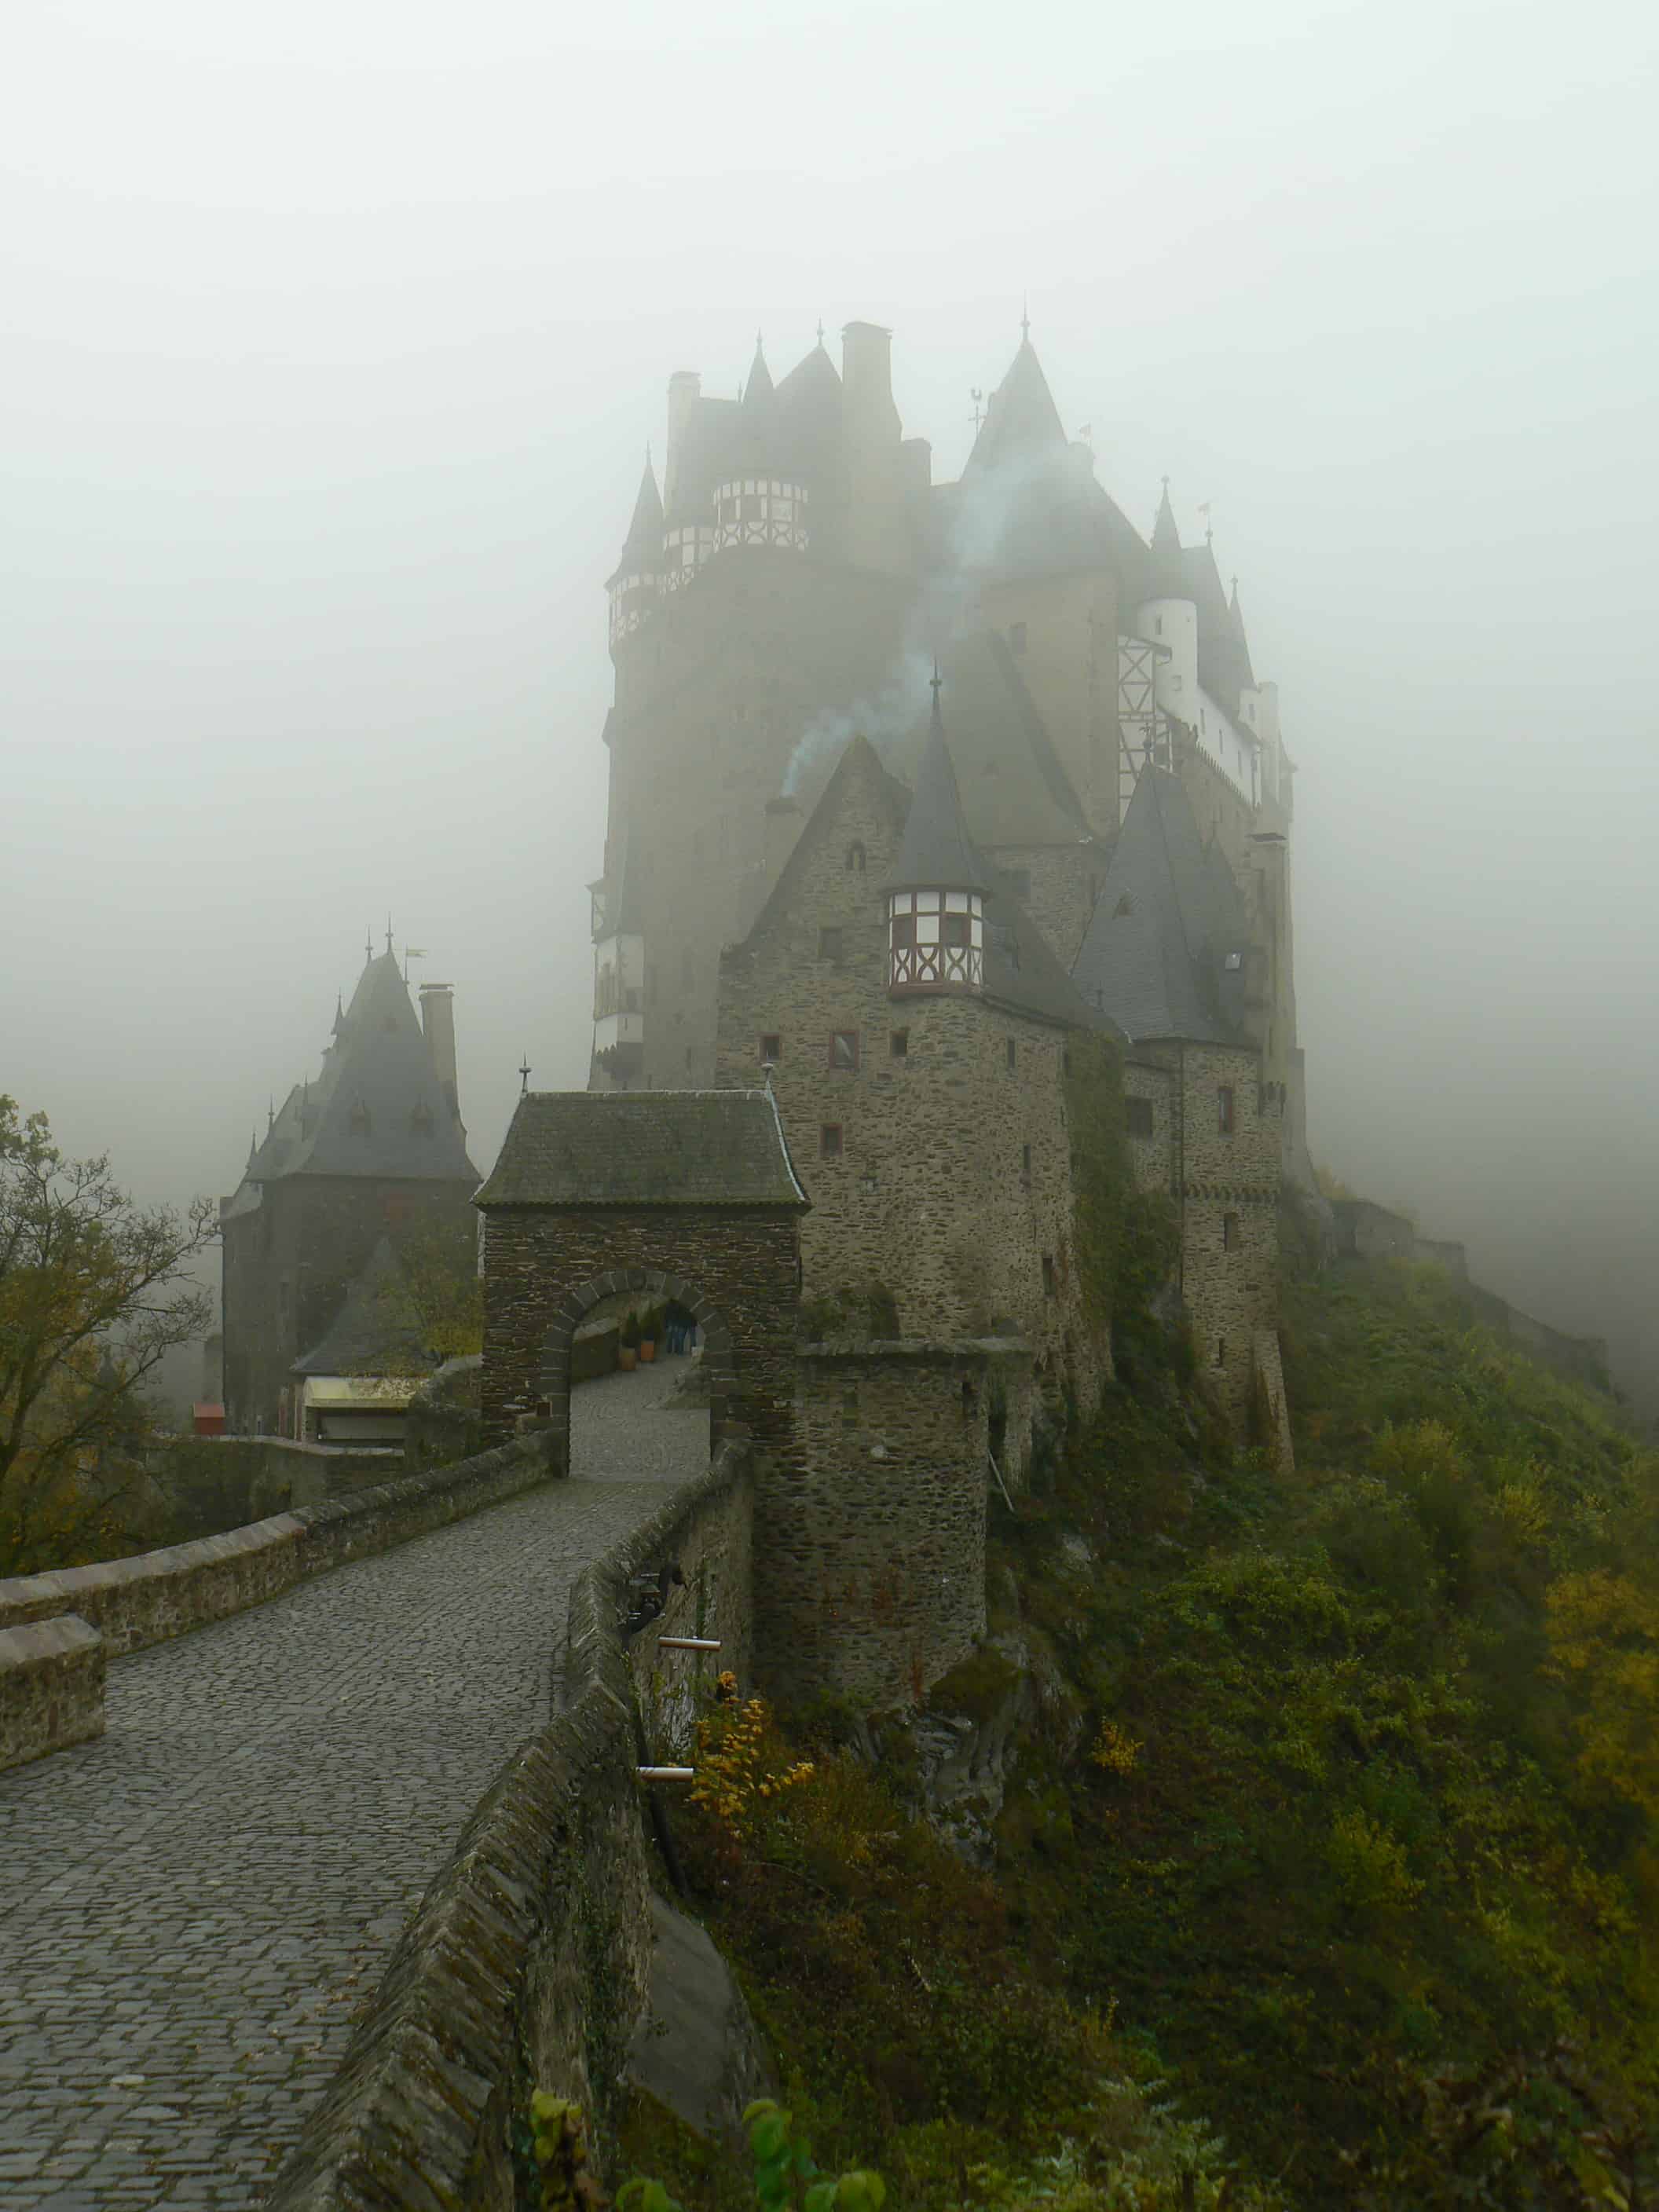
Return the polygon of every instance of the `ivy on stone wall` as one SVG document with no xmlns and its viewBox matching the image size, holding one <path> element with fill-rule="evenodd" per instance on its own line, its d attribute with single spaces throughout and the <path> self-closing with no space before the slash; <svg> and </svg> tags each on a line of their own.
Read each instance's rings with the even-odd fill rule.
<svg viewBox="0 0 1659 2212">
<path fill-rule="evenodd" d="M 1178 1249 L 1178 1227 L 1174 1206 L 1167 1194 L 1142 1192 L 1136 1188 L 1127 1138 L 1121 1056 L 1110 1040 L 1100 1036 L 1075 1036 L 1069 1041 L 1065 1085 L 1073 1187 L 1073 1252 L 1086 1313 L 1115 1322 L 1143 1312 L 1174 1273 Z"/>
</svg>

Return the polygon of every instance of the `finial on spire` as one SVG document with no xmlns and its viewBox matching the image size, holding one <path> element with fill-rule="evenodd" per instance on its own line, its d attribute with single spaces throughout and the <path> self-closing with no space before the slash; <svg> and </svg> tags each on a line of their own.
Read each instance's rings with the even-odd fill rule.
<svg viewBox="0 0 1659 2212">
<path fill-rule="evenodd" d="M 1022 316 L 1021 325 L 1023 340 L 1029 341 L 1030 324 L 1029 314 L 1029 293 L 1022 292 Z"/>
<path fill-rule="evenodd" d="M 521 1095 L 527 1095 L 528 1081 L 532 1071 L 526 1054 L 522 1060 L 518 1070 L 521 1077 Z"/>
<path fill-rule="evenodd" d="M 939 669 L 937 655 L 935 654 L 933 676 L 930 680 L 930 686 L 933 695 L 933 714 L 936 720 L 940 715 L 939 697 L 943 680 Z"/>
<path fill-rule="evenodd" d="M 1161 477 L 1161 484 L 1164 494 L 1167 496 L 1170 480 L 1170 475 L 1166 474 Z"/>
<path fill-rule="evenodd" d="M 392 928 L 391 917 L 389 914 L 386 929 L 386 950 L 388 956 L 392 953 Z"/>
<path fill-rule="evenodd" d="M 374 957 L 373 946 L 372 928 L 366 928 L 365 950 L 366 961 L 372 961 Z"/>
<path fill-rule="evenodd" d="M 763 346 L 763 334 L 762 329 L 757 326 L 757 353 L 762 352 Z"/>
<path fill-rule="evenodd" d="M 825 331 L 825 328 L 820 316 L 817 324 L 817 338 L 819 347 L 823 345 Z"/>
<path fill-rule="evenodd" d="M 268 1097 L 268 1136 L 274 1127 L 274 1097 Z"/>
</svg>

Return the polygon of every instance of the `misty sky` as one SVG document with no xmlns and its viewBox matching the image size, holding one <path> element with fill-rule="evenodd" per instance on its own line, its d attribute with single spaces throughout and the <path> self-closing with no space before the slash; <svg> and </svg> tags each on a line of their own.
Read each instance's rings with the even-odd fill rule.
<svg viewBox="0 0 1659 2212">
<path fill-rule="evenodd" d="M 1659 1361 L 1659 1060 L 1654 981 L 1659 785 L 1659 287 L 1656 29 L 1645 7 L 1464 4 L 1051 7 L 612 4 L 603 9 L 294 1 L 278 14 L 183 0 L 58 0 L 9 12 L 0 93 L 0 1084 L 149 1198 L 231 1190 L 268 1097 L 313 1072 L 370 926 L 428 950 L 414 973 L 456 985 L 464 1110 L 481 1169 L 500 1145 L 527 1050 L 538 1088 L 586 1080 L 591 967 L 585 884 L 601 862 L 608 574 L 672 368 L 734 393 L 761 328 L 775 374 L 854 316 L 890 324 L 900 412 L 953 477 L 972 440 L 970 387 L 994 386 L 1018 343 L 1021 295 L 1067 428 L 1091 425 L 1100 478 L 1145 532 L 1167 471 L 1184 535 L 1209 502 L 1222 574 L 1238 573 L 1257 674 L 1278 678 L 1297 781 L 1297 969 L 1315 1157 L 1470 1247 L 1483 1278 L 1552 1321 L 1614 1336 L 1630 1384 Z"/>
</svg>

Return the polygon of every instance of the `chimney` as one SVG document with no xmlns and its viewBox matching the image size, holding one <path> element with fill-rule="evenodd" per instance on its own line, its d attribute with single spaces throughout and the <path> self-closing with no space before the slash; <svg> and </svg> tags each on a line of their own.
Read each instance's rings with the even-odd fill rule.
<svg viewBox="0 0 1659 2212">
<path fill-rule="evenodd" d="M 785 795 L 769 800 L 765 811 L 765 850 L 766 892 L 769 896 L 805 825 L 798 801 Z"/>
<path fill-rule="evenodd" d="M 901 426 L 891 392 L 891 331 L 871 323 L 854 321 L 842 327 L 842 381 L 847 418 L 868 431 L 879 431 L 884 440 L 897 443 Z"/>
<path fill-rule="evenodd" d="M 663 496 L 665 516 L 672 520 L 678 505 L 680 468 L 684 459 L 685 435 L 701 393 L 701 373 L 681 369 L 670 376 L 667 391 L 667 447 L 665 467 Z"/>
<path fill-rule="evenodd" d="M 429 1055 L 453 1120 L 459 1121 L 453 988 L 446 983 L 422 982 L 419 990 L 422 1022 Z"/>
</svg>

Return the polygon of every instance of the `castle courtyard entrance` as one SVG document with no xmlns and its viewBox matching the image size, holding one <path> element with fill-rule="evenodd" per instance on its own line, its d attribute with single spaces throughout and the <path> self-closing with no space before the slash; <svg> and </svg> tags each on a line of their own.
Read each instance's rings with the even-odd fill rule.
<svg viewBox="0 0 1659 2212">
<path fill-rule="evenodd" d="M 799 1220 L 808 1202 L 794 1175 L 773 1099 L 768 1091 L 526 1094 L 520 1101 L 497 1165 L 475 1200 L 484 1217 L 484 1342 L 482 1397 L 486 1443 L 505 1442 L 526 1421 L 551 1419 L 556 1466 L 568 1474 L 592 1442 L 601 1460 L 617 1449 L 622 1430 L 606 1440 L 601 1413 L 631 1407 L 634 1422 L 679 1423 L 687 1436 L 700 1407 L 661 1407 L 656 1369 L 698 1370 L 708 1418 L 706 1452 L 715 1452 L 728 1434 L 746 1434 L 784 1459 L 793 1457 L 795 1324 L 799 1286 Z M 669 1315 L 695 1334 L 696 1354 L 666 1350 Z M 621 1326 L 614 1348 L 597 1342 L 613 1316 Z M 654 1429 L 636 1430 L 642 1449 L 657 1450 Z M 638 1357 L 646 1326 L 652 1328 L 653 1358 Z M 646 1388 L 630 1401 L 623 1386 L 636 1382 L 647 1368 Z M 626 1349 L 635 1352 L 631 1370 L 610 1364 Z"/>
</svg>

